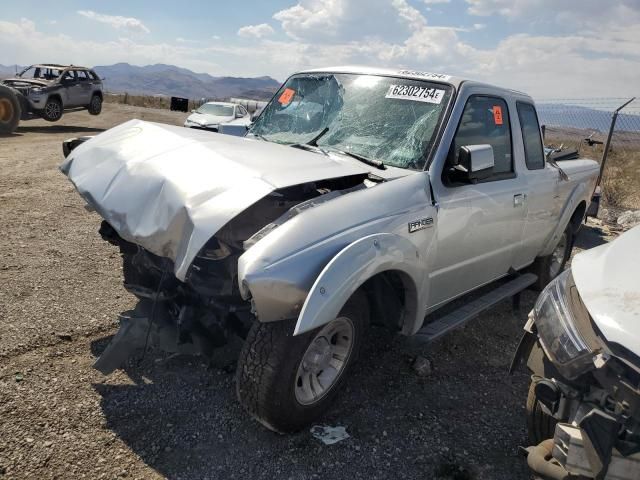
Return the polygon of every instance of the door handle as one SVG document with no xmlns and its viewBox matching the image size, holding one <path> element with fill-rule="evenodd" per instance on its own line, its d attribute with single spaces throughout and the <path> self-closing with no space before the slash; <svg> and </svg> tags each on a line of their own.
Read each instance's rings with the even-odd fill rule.
<svg viewBox="0 0 640 480">
<path fill-rule="evenodd" d="M 526 197 L 526 195 L 524 194 L 516 194 L 513 199 L 514 205 L 514 207 L 518 207 L 523 205 L 525 201 Z"/>
</svg>

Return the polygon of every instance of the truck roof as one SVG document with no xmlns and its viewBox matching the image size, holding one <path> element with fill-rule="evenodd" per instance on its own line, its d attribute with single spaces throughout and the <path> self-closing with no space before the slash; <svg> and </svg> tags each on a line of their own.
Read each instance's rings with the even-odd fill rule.
<svg viewBox="0 0 640 480">
<path fill-rule="evenodd" d="M 345 66 L 336 66 L 310 69 L 299 72 L 300 73 L 345 73 L 386 76 L 410 79 L 418 79 L 446 83 L 458 88 L 465 82 L 471 82 L 477 85 L 483 85 L 501 91 L 521 96 L 530 97 L 526 93 L 465 78 L 441 73 L 430 72 L 406 68 L 402 69 L 381 68 L 373 67 L 350 65 Z"/>
</svg>

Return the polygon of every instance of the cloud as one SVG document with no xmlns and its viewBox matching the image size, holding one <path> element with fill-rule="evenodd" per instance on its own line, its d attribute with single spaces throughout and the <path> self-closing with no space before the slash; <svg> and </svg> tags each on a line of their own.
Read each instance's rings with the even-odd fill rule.
<svg viewBox="0 0 640 480">
<path fill-rule="evenodd" d="M 470 24 L 460 27 L 432 25 L 427 16 L 415 7 L 417 0 L 301 0 L 298 4 L 273 14 L 287 36 L 277 40 L 271 36 L 254 37 L 250 44 L 230 38 L 222 42 L 215 38 L 203 39 L 198 45 L 187 42 L 153 43 L 123 38 L 107 42 L 71 37 L 74 33 L 53 35 L 40 32 L 34 22 L 24 18 L 18 22 L 0 21 L 0 63 L 6 64 L 35 62 L 47 57 L 56 57 L 67 63 L 96 65 L 126 61 L 134 64 L 169 63 L 215 75 L 234 75 L 247 76 L 270 75 L 281 80 L 297 70 L 326 65 L 353 64 L 397 68 L 408 68 L 447 73 L 480 80 L 528 92 L 537 97 L 612 96 L 634 95 L 640 71 L 639 9 L 630 10 L 623 0 L 620 8 L 611 7 L 600 19 L 587 15 L 576 16 L 582 27 L 565 30 L 563 24 L 551 29 L 552 34 L 533 33 L 507 36 L 493 46 L 479 47 L 467 40 L 484 27 L 484 23 Z M 520 10 L 520 0 L 513 0 L 511 15 L 518 11 L 524 22 L 546 21 L 549 10 L 537 12 Z M 470 3 L 500 6 L 500 0 L 466 0 Z M 551 0 L 529 0 L 540 5 L 551 5 Z M 593 7 L 593 0 L 583 0 L 587 10 Z"/>
<path fill-rule="evenodd" d="M 428 5 L 441 4 L 446 4 L 451 2 L 451 0 L 423 0 L 423 4 L 424 3 Z"/>
<path fill-rule="evenodd" d="M 116 29 L 126 30 L 133 33 L 150 33 L 150 30 L 138 19 L 131 17 L 115 16 L 97 13 L 91 10 L 78 10 L 77 13 L 82 16 L 95 21 L 106 24 Z"/>
<path fill-rule="evenodd" d="M 604 23 L 615 22 L 624 24 L 637 23 L 640 19 L 639 0 L 616 0 L 616 2 L 604 2 L 600 0 L 564 0 L 560 2 L 556 0 L 465 0 L 468 5 L 468 14 L 482 16 L 500 15 L 512 20 L 525 18 L 535 20 L 548 22 L 565 23 L 573 27 L 584 25 L 596 25 Z"/>
<path fill-rule="evenodd" d="M 295 40 L 316 43 L 335 43 L 357 41 L 369 41 L 370 38 L 383 36 L 388 41 L 400 41 L 406 37 L 407 26 L 413 29 L 427 22 L 421 13 L 405 0 L 301 0 L 296 5 L 279 11 L 273 15 L 273 19 L 279 22 L 286 35 Z"/>
<path fill-rule="evenodd" d="M 261 38 L 270 35 L 274 33 L 274 29 L 269 25 L 265 23 L 255 25 L 249 25 L 241 27 L 238 31 L 237 34 L 242 37 L 249 38 Z"/>
</svg>

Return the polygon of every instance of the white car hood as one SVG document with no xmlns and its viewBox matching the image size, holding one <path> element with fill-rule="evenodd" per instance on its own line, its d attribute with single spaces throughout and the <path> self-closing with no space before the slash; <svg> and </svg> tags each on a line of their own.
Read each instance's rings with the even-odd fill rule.
<svg viewBox="0 0 640 480">
<path fill-rule="evenodd" d="M 186 120 L 192 122 L 202 125 L 209 125 L 225 123 L 230 121 L 235 118 L 232 116 L 219 116 L 207 114 L 197 113 L 192 113 Z"/>
<path fill-rule="evenodd" d="M 218 135 L 196 130 L 135 120 L 131 120 L 96 136 L 74 149 L 60 167 L 83 197 L 124 239 L 137 244 L 158 255 L 175 261 L 175 277 L 184 280 L 190 264 L 203 246 L 221 227 L 248 207 L 273 191 L 285 187 L 320 180 L 367 173 L 371 169 L 352 159 L 322 155 L 255 139 Z"/>
<path fill-rule="evenodd" d="M 573 276 L 580 295 L 594 321 L 608 342 L 614 342 L 640 356 L 640 225 L 625 233 L 612 242 L 578 254 L 572 261 Z"/>
</svg>

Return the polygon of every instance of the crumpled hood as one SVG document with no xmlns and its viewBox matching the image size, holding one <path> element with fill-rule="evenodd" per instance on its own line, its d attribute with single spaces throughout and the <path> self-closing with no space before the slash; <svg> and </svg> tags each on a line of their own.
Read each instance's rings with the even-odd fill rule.
<svg viewBox="0 0 640 480">
<path fill-rule="evenodd" d="M 124 239 L 137 244 L 156 254 L 174 260 L 176 277 L 183 281 L 193 259 L 208 240 L 225 224 L 248 207 L 275 190 L 289 186 L 320 180 L 367 173 L 367 166 L 346 158 L 330 157 L 259 140 L 210 133 L 181 127 L 131 120 L 96 136 L 73 150 L 60 167 L 83 197 Z"/>
<path fill-rule="evenodd" d="M 578 254 L 572 261 L 573 276 L 580 295 L 590 314 L 607 341 L 617 343 L 640 356 L 640 282 L 639 278 L 640 264 L 640 225 L 625 233 L 612 242 Z"/>
<path fill-rule="evenodd" d="M 51 85 L 54 81 L 49 81 L 42 79 L 30 79 L 24 78 L 17 77 L 13 78 L 9 78 L 2 80 L 2 82 L 11 85 L 20 84 L 36 86 L 46 86 Z"/>
<path fill-rule="evenodd" d="M 206 114 L 196 112 L 191 114 L 186 120 L 197 123 L 201 125 L 210 125 L 224 123 L 229 122 L 235 118 L 232 116 L 222 116 Z"/>
</svg>

